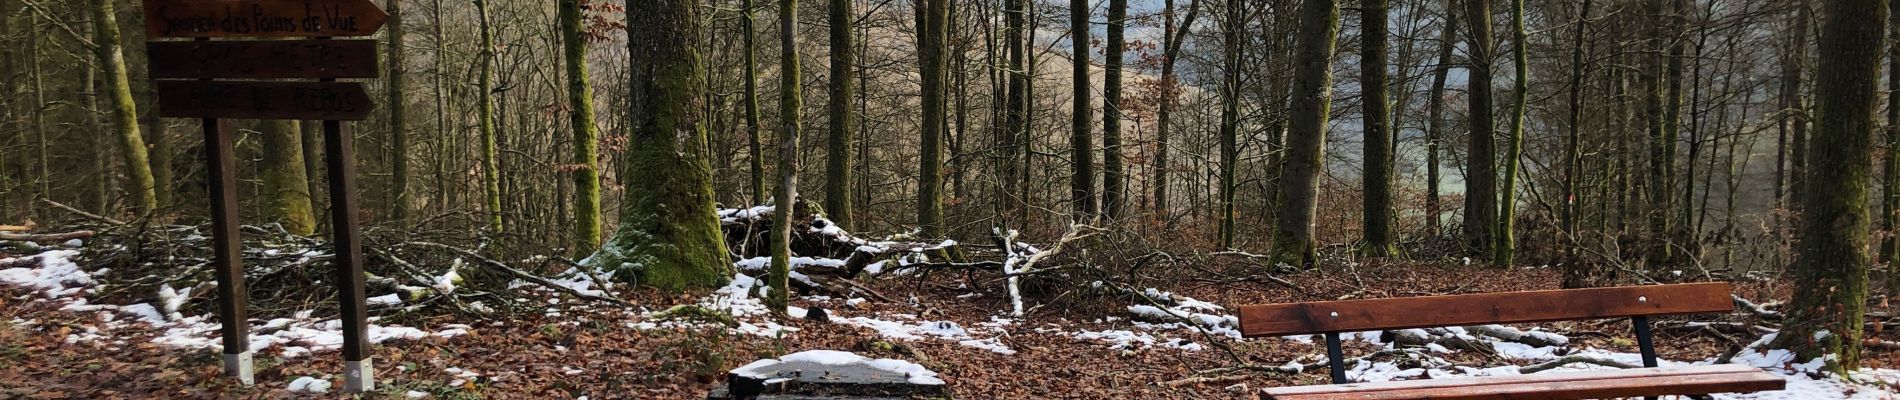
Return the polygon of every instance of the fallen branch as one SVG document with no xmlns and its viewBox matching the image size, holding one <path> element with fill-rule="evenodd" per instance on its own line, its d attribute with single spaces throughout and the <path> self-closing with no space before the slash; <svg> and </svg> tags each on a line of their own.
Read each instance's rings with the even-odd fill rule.
<svg viewBox="0 0 1900 400">
<path fill-rule="evenodd" d="M 40 198 L 42 202 L 59 209 L 90 219 L 116 226 L 126 225 L 126 222 L 94 214 L 63 204 L 44 198 Z"/>
<path fill-rule="evenodd" d="M 92 238 L 96 232 L 89 230 L 76 231 L 61 233 L 39 234 L 34 234 L 16 233 L 0 231 L 0 240 L 21 241 L 39 242 L 43 243 L 50 242 L 61 242 L 76 239 Z"/>
<path fill-rule="evenodd" d="M 407 244 L 436 248 L 452 252 L 467 258 L 477 260 L 476 264 L 491 268 L 535 284 L 562 292 L 577 298 L 611 303 L 624 306 L 633 306 L 629 302 L 613 297 L 584 293 L 569 287 L 554 282 L 548 279 L 513 268 L 494 260 L 479 255 L 472 251 L 451 246 L 429 242 L 408 242 Z"/>
<path fill-rule="evenodd" d="M 1603 358 L 1581 355 L 1571 355 L 1547 362 L 1519 368 L 1519 372 L 1523 374 L 1530 374 L 1545 371 L 1566 365 L 1578 363 L 1583 363 L 1622 369 L 1640 368 L 1640 366 Z"/>
<path fill-rule="evenodd" d="M 1783 314 L 1777 311 L 1769 310 L 1766 305 L 1754 303 L 1738 295 L 1731 294 L 1732 300 L 1738 307 L 1766 320 L 1782 320 Z"/>
</svg>

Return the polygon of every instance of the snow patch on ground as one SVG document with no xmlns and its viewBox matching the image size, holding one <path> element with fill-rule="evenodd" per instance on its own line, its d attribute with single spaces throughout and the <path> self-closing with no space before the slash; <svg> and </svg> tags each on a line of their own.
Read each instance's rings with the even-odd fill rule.
<svg viewBox="0 0 1900 400">
<path fill-rule="evenodd" d="M 59 304 L 61 310 L 79 313 L 95 313 L 98 324 L 68 335 L 66 342 L 75 344 L 114 339 L 113 332 L 122 328 L 130 328 L 133 321 L 158 329 L 154 343 L 178 348 L 223 350 L 220 325 L 216 315 L 183 316 L 177 311 L 189 297 L 192 289 L 176 290 L 168 285 L 162 285 L 157 294 L 160 307 L 145 302 L 128 305 L 92 304 L 82 294 L 98 284 L 94 277 L 107 271 L 84 271 L 72 260 L 81 253 L 73 250 L 51 250 L 34 256 L 0 259 L 0 265 L 30 265 L 0 270 L 0 284 L 26 287 Z M 281 346 L 283 357 L 295 357 L 312 352 L 339 349 L 343 340 L 342 321 L 334 319 L 320 320 L 312 318 L 311 309 L 293 313 L 293 318 L 279 318 L 251 326 L 248 346 L 253 352 Z M 417 339 L 429 337 L 453 337 L 468 333 L 471 328 L 465 325 L 449 325 L 443 330 L 431 332 L 409 327 L 372 325 L 367 328 L 366 339 L 373 344 L 393 339 Z M 308 258 L 308 251 L 300 255 Z"/>
</svg>

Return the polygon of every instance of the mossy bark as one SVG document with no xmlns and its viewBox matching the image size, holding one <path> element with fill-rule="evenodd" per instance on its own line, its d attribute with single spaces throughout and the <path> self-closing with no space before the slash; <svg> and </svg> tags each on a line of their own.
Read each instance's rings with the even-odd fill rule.
<svg viewBox="0 0 1900 400">
<path fill-rule="evenodd" d="M 111 109 L 108 116 L 119 142 L 130 204 L 136 212 L 153 212 L 157 207 L 156 187 L 145 141 L 141 134 L 137 119 L 138 113 L 133 97 L 113 0 L 92 0 L 92 13 L 95 53 L 104 72 L 104 95 Z"/>
<path fill-rule="evenodd" d="M 1517 176 L 1521 162 L 1528 94 L 1529 65 L 1527 51 L 1528 34 L 1525 27 L 1524 0 L 1515 0 L 1512 4 L 1513 52 L 1514 62 L 1513 106 L 1506 152 L 1503 162 L 1502 184 L 1496 240 L 1493 246 L 1492 265 L 1506 268 L 1514 262 L 1516 243 L 1514 233 L 1514 224 L 1516 205 Z"/>
<path fill-rule="evenodd" d="M 1387 89 L 1388 0 L 1362 0 L 1360 5 L 1361 23 L 1361 62 L 1362 110 L 1364 135 L 1363 144 L 1364 171 L 1362 175 L 1364 189 L 1362 219 L 1364 234 L 1363 254 L 1374 257 L 1392 256 L 1397 253 L 1393 225 L 1393 136 Z"/>
<path fill-rule="evenodd" d="M 260 170 L 262 185 L 262 213 L 265 220 L 281 224 L 286 231 L 292 234 L 308 236 L 314 234 L 317 225 L 313 207 L 301 136 L 300 122 L 289 120 L 263 120 L 259 127 L 263 157 Z"/>
<path fill-rule="evenodd" d="M 1271 255 L 1273 263 L 1300 266 L 1310 265 L 1316 258 L 1316 249 L 1313 242 L 1319 172 L 1323 167 L 1328 118 L 1330 110 L 1332 78 L 1329 69 L 1334 58 L 1335 41 L 1339 27 L 1339 6 L 1334 0 L 1303 0 L 1300 10 L 1300 29 L 1297 39 L 1294 69 L 1294 83 L 1291 91 L 1287 145 L 1288 156 L 1282 167 L 1280 191 L 1284 197 L 1275 226 Z"/>
<path fill-rule="evenodd" d="M 498 142 L 494 100 L 493 71 L 496 55 L 494 48 L 493 31 L 489 14 L 488 0 L 475 0 L 481 43 L 479 52 L 478 89 L 478 114 L 481 146 L 480 157 L 485 210 L 488 228 L 491 232 L 499 233 L 505 230 L 501 198 L 500 166 L 498 160 Z"/>
<path fill-rule="evenodd" d="M 1795 268 L 1795 291 L 1784 327 L 1771 347 L 1794 350 L 1798 362 L 1829 356 L 1828 369 L 1839 374 L 1857 369 L 1860 356 L 1870 258 L 1868 230 L 1872 217 L 1867 206 L 1872 165 L 1872 140 L 1878 128 L 1874 121 L 1882 46 L 1888 16 L 1887 1 L 1825 1 L 1818 45 L 1815 127 L 1809 150 L 1811 168 L 1801 195 L 1801 216 Z"/>
<path fill-rule="evenodd" d="M 919 160 L 920 168 L 917 193 L 917 223 L 923 235 L 933 237 L 944 235 L 942 190 L 943 184 L 942 170 L 944 138 L 947 124 L 947 95 L 945 82 L 948 75 L 946 31 L 948 24 L 948 0 L 923 0 L 920 16 L 922 20 L 919 38 L 918 54 L 920 65 L 922 97 L 922 129 Z"/>
<path fill-rule="evenodd" d="M 779 14 L 781 46 L 780 110 L 782 125 L 779 131 L 779 170 L 780 180 L 775 198 L 774 223 L 772 227 L 772 251 L 768 282 L 771 288 L 765 300 L 767 307 L 782 315 L 788 308 L 792 227 L 794 214 L 794 204 L 798 196 L 798 173 L 799 169 L 798 144 L 802 126 L 802 95 L 796 38 L 798 14 L 796 0 L 779 0 Z"/>
<path fill-rule="evenodd" d="M 731 266 L 714 209 L 710 159 L 705 126 L 702 62 L 694 45 L 700 42 L 702 20 L 696 0 L 644 0 L 627 7 L 630 53 L 648 55 L 630 59 L 633 85 L 630 98 L 633 144 L 622 157 L 621 175 L 639 177 L 628 181 L 617 234 L 584 263 L 592 267 L 626 272 L 615 276 L 632 277 L 640 284 L 673 291 L 720 286 L 730 279 Z"/>
<path fill-rule="evenodd" d="M 855 133 L 852 127 L 852 121 L 855 117 L 852 103 L 855 97 L 854 82 L 854 65 L 856 61 L 855 42 L 853 37 L 855 14 L 852 6 L 855 0 L 831 0 L 829 4 L 830 62 L 830 95 L 828 99 L 829 130 L 827 139 L 825 197 L 825 210 L 828 218 L 846 230 L 855 229 L 854 204 L 850 191 L 853 176 L 851 151 Z"/>
<path fill-rule="evenodd" d="M 560 0 L 560 21 L 568 86 L 569 116 L 574 144 L 570 162 L 575 189 L 574 247 L 576 252 L 587 252 L 599 246 L 601 238 L 601 217 L 598 132 L 594 119 L 593 98 L 586 61 L 587 44 L 582 34 L 584 18 L 579 0 Z"/>
</svg>

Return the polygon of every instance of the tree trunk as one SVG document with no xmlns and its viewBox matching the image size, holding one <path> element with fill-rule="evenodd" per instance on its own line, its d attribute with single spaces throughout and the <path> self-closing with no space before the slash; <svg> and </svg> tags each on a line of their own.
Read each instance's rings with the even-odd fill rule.
<svg viewBox="0 0 1900 400">
<path fill-rule="evenodd" d="M 1339 27 L 1339 6 L 1334 0 L 1304 0 L 1300 8 L 1300 24 L 1294 68 L 1294 84 L 1291 93 L 1287 147 L 1288 156 L 1282 169 L 1281 192 L 1286 200 L 1280 208 L 1271 254 L 1273 262 L 1305 267 L 1316 260 L 1316 250 L 1313 242 L 1318 178 L 1323 166 L 1324 148 L 1331 98 L 1331 76 L 1329 69 L 1333 62 L 1335 40 Z"/>
<path fill-rule="evenodd" d="M 109 100 L 113 128 L 120 141 L 120 147 L 129 199 L 135 212 L 155 212 L 157 208 L 156 187 L 146 145 L 140 131 L 137 119 L 138 113 L 133 99 L 114 6 L 115 0 L 93 0 L 92 13 L 95 52 L 105 76 L 104 97 Z"/>
<path fill-rule="evenodd" d="M 262 213 L 265 220 L 278 223 L 290 234 L 306 236 L 314 234 L 316 225 L 301 137 L 300 122 L 292 120 L 267 120 L 261 122 L 260 132 L 263 155 L 259 169 L 262 183 L 261 194 L 263 198 Z"/>
<path fill-rule="evenodd" d="M 1019 157 L 1031 137 L 1028 132 L 1028 109 L 1030 100 L 1028 94 L 1031 72 L 1027 63 L 1026 22 L 1029 4 L 1027 0 L 1008 0 L 1005 4 L 1005 33 L 1002 45 L 1009 65 L 1007 72 L 1002 127 L 997 136 L 998 179 L 1001 183 L 1001 193 L 996 194 L 999 203 L 998 214 L 1006 218 L 1013 217 L 1026 210 L 1026 198 L 1017 195 L 1028 183 L 1020 178 L 1026 158 Z M 1027 224 L 1022 218 L 1017 218 L 1019 224 Z"/>
<path fill-rule="evenodd" d="M 1094 189 L 1094 166 L 1090 120 L 1092 111 L 1089 92 L 1090 82 L 1090 51 L 1089 0 L 1070 0 L 1070 26 L 1073 46 L 1072 87 L 1071 180 L 1073 219 L 1077 221 L 1092 221 L 1098 211 Z"/>
<path fill-rule="evenodd" d="M 1895 255 L 1900 253 L 1900 241 L 1893 236 L 1900 231 L 1900 218 L 1896 215 L 1900 206 L 1900 24 L 1890 24 L 1888 49 L 1888 98 L 1886 114 L 1886 138 L 1887 150 L 1884 162 L 1884 175 L 1882 203 L 1883 225 L 1886 235 L 1881 247 L 1881 256 L 1888 265 L 1887 290 L 1891 293 L 1900 293 L 1900 269 L 1894 268 Z M 1893 19 L 1895 14 L 1900 13 L 1900 1 L 1890 1 L 1889 17 Z"/>
<path fill-rule="evenodd" d="M 922 86 L 922 115 L 920 165 L 917 195 L 917 223 L 924 236 L 933 237 L 944 235 L 943 226 L 942 172 L 944 136 L 946 125 L 947 107 L 945 82 L 947 77 L 946 36 L 949 0 L 923 0 L 922 21 L 918 50 Z"/>
<path fill-rule="evenodd" d="M 1389 122 L 1390 116 L 1387 89 L 1388 0 L 1362 0 L 1360 4 L 1361 24 L 1361 72 L 1363 131 L 1363 153 L 1364 171 L 1362 175 L 1364 188 L 1363 203 L 1364 254 L 1373 257 L 1396 256 L 1395 236 L 1392 228 L 1393 216 L 1392 180 L 1393 176 L 1393 132 Z"/>
<path fill-rule="evenodd" d="M 589 252 L 598 247 L 601 239 L 601 217 L 598 132 L 594 119 L 593 96 L 587 64 L 587 43 L 583 35 L 585 17 L 580 0 L 561 0 L 560 20 L 568 87 L 569 114 L 573 138 L 573 151 L 570 159 L 575 195 L 573 246 L 576 253 Z"/>
<path fill-rule="evenodd" d="M 406 118 L 407 104 L 405 99 L 406 85 L 404 13 L 401 6 L 402 0 L 386 0 L 385 10 L 390 17 L 386 22 L 388 33 L 388 45 L 387 75 L 388 95 L 384 107 L 388 108 L 390 121 L 390 154 L 388 158 L 391 170 L 391 177 L 387 200 L 391 220 L 405 227 L 409 212 L 408 189 L 409 172 L 407 167 L 410 156 L 408 130 Z"/>
<path fill-rule="evenodd" d="M 1585 89 L 1584 75 L 1587 65 L 1585 61 L 1585 39 L 1588 35 L 1589 21 L 1593 0 L 1584 0 L 1579 7 L 1575 31 L 1572 42 L 1568 123 L 1568 132 L 1565 148 L 1564 194 L 1561 220 L 1563 232 L 1571 238 L 1572 246 L 1566 247 L 1565 256 L 1570 260 L 1564 263 L 1563 288 L 1581 288 L 1589 286 L 1591 271 L 1576 259 L 1577 251 L 1574 246 L 1581 246 L 1578 228 L 1582 205 L 1579 187 L 1583 170 L 1581 142 L 1583 104 L 1582 100 Z"/>
<path fill-rule="evenodd" d="M 1491 249 L 1498 211 L 1496 185 L 1493 110 L 1492 106 L 1493 46 L 1491 8 L 1488 1 L 1474 0 L 1465 2 L 1466 40 L 1468 46 L 1469 70 L 1468 85 L 1469 113 L 1468 156 L 1465 177 L 1466 188 L 1464 224 L 1465 237 L 1472 255 L 1479 256 L 1489 255 Z"/>
<path fill-rule="evenodd" d="M 855 14 L 852 8 L 854 0 L 831 0 L 829 5 L 830 43 L 830 94 L 828 99 L 829 131 L 827 153 L 825 210 L 828 218 L 845 229 L 850 230 L 856 228 L 850 185 L 852 181 L 851 150 L 854 131 L 850 128 L 853 117 L 852 100 L 855 95 L 852 76 L 856 56 L 853 35 Z"/>
<path fill-rule="evenodd" d="M 1858 370 L 1868 275 L 1870 265 L 1867 198 L 1871 170 L 1875 114 L 1883 38 L 1888 16 L 1884 1 L 1822 1 L 1824 7 L 1818 47 L 1819 58 L 1815 91 L 1817 124 L 1811 144 L 1812 169 L 1801 195 L 1802 212 L 1793 297 L 1787 320 L 1802 322 L 1787 324 L 1771 346 L 1795 351 L 1797 361 L 1831 356 L 1826 369 L 1838 374 Z"/>
<path fill-rule="evenodd" d="M 1441 43 L 1436 64 L 1427 106 L 1426 170 L 1427 174 L 1425 209 L 1426 218 L 1425 225 L 1434 237 L 1443 234 L 1442 224 L 1443 208 L 1441 201 L 1440 147 L 1443 141 L 1443 119 L 1445 91 L 1457 37 L 1456 32 L 1459 16 L 1455 0 L 1447 0 L 1447 9 L 1444 29 L 1441 35 Z"/>
<path fill-rule="evenodd" d="M 639 283 L 671 291 L 716 287 L 729 281 L 731 267 L 714 208 L 713 185 L 703 109 L 699 103 L 705 101 L 699 54 L 695 48 L 702 30 L 698 0 L 644 0 L 628 5 L 626 13 L 630 53 L 647 56 L 631 58 L 630 140 L 640 146 L 629 146 L 621 158 L 623 175 L 640 177 L 628 180 L 621 208 L 618 233 L 583 263 L 595 268 L 622 271 Z"/>
<path fill-rule="evenodd" d="M 1126 184 L 1121 145 L 1122 139 L 1121 124 L 1124 115 L 1122 111 L 1122 75 L 1125 44 L 1124 33 L 1128 7 L 1127 0 L 1108 0 L 1107 25 L 1104 73 L 1103 168 L 1103 217 L 1112 220 L 1121 217 L 1125 206 Z"/>
<path fill-rule="evenodd" d="M 1169 160 L 1170 142 L 1173 130 L 1173 111 L 1178 101 L 1181 85 L 1175 72 L 1175 66 L 1186 38 L 1186 34 L 1190 32 L 1199 10 L 1199 0 L 1189 0 L 1189 9 L 1184 21 L 1176 24 L 1174 0 L 1166 0 L 1164 6 L 1163 58 L 1161 62 L 1162 97 L 1158 105 L 1156 151 L 1153 163 L 1153 183 L 1154 211 L 1157 217 L 1165 221 L 1170 220 L 1169 193 L 1168 189 L 1171 165 Z"/>
<path fill-rule="evenodd" d="M 743 98 L 748 138 L 749 161 L 752 195 L 751 204 L 763 204 L 768 197 L 765 175 L 764 157 L 759 114 L 757 62 L 756 57 L 757 48 L 756 44 L 755 7 L 753 0 L 742 0 L 741 21 L 744 46 L 743 52 L 744 74 L 745 80 Z"/>
<path fill-rule="evenodd" d="M 482 183 L 488 228 L 490 232 L 499 233 L 504 231 L 501 184 L 496 116 L 495 115 L 493 71 L 496 57 L 493 29 L 489 15 L 488 0 L 474 0 L 480 29 L 481 45 L 479 52 L 478 90 L 480 139 L 481 143 Z"/>
<path fill-rule="evenodd" d="M 1513 265 L 1516 245 L 1514 233 L 1517 176 L 1522 155 L 1525 119 L 1528 97 L 1528 83 L 1529 75 L 1527 49 L 1528 34 L 1524 25 L 1524 0 L 1514 0 L 1512 13 L 1514 66 L 1515 74 L 1513 96 L 1513 109 L 1502 178 L 1501 200 L 1499 206 L 1499 226 L 1495 234 L 1497 239 L 1494 248 L 1493 265 L 1501 267 Z"/>
<path fill-rule="evenodd" d="M 1234 248 L 1236 240 L 1236 216 L 1235 201 L 1237 189 L 1238 151 L 1240 101 L 1241 60 L 1244 56 L 1243 30 L 1245 26 L 1244 0 L 1227 0 L 1223 30 L 1223 71 L 1221 87 L 1222 105 L 1220 117 L 1218 191 L 1220 221 L 1218 231 L 1219 247 L 1224 250 Z"/>
<path fill-rule="evenodd" d="M 799 53 L 796 46 L 796 37 L 798 18 L 797 0 L 779 0 L 779 12 L 781 57 L 780 70 L 780 111 L 782 123 L 778 138 L 780 149 L 778 168 L 780 180 L 775 198 L 774 222 L 772 228 L 772 256 L 768 279 L 771 289 L 765 299 L 767 307 L 777 313 L 784 314 L 788 310 L 792 229 L 795 203 L 798 196 L 798 144 L 802 126 Z"/>
</svg>

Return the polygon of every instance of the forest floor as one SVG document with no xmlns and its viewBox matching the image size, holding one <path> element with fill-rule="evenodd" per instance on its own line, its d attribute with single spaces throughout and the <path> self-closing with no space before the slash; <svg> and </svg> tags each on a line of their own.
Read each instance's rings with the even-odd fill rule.
<svg viewBox="0 0 1900 400">
<path fill-rule="evenodd" d="M 1032 309 L 1026 318 L 1008 317 L 1013 304 L 999 281 L 963 273 L 934 273 L 865 279 L 863 284 L 893 301 L 802 296 L 793 298 L 795 308 L 828 310 L 829 321 L 772 318 L 740 289 L 669 295 L 646 289 L 609 290 L 635 307 L 583 300 L 539 286 L 516 287 L 508 293 L 537 310 L 494 317 L 422 313 L 383 302 L 372 310 L 390 325 L 371 329 L 379 389 L 366 398 L 497 398 L 700 399 L 722 382 L 726 370 L 760 359 L 813 349 L 845 350 L 873 357 L 909 360 L 939 373 L 956 399 L 1246 398 L 1262 387 L 1325 383 L 1324 368 L 1296 373 L 1225 369 L 1246 364 L 1270 367 L 1323 362 L 1324 347 L 1308 337 L 1239 339 L 1227 328 L 1137 321 L 1127 298 L 1026 287 Z M 126 295 L 111 290 L 113 273 L 83 267 L 86 256 L 65 244 L 36 253 L 15 247 L 0 254 L 0 398 L 334 398 L 341 368 L 334 322 L 304 312 L 264 311 L 278 318 L 253 317 L 257 365 L 256 386 L 237 385 L 219 376 L 215 324 L 178 311 L 210 311 L 208 307 L 179 307 L 194 297 L 166 286 L 167 293 Z M 1557 269 L 1418 264 L 1366 265 L 1351 263 L 1280 276 L 1280 284 L 1249 272 L 1265 268 L 1238 264 L 1203 266 L 1224 278 L 1186 271 L 1156 289 L 1199 300 L 1213 316 L 1245 304 L 1551 289 L 1560 287 Z M 1740 352 L 1734 359 L 1790 377 L 1789 391 L 1723 398 L 1891 398 L 1900 375 L 1900 352 L 1869 348 L 1856 382 L 1804 374 L 1798 361 L 1753 349 L 1761 335 L 1694 328 L 1683 321 L 1759 323 L 1758 314 L 1740 311 L 1733 314 L 1659 318 L 1658 345 L 1665 364 L 1707 363 L 1727 353 Z M 1568 337 L 1567 345 L 1537 347 L 1498 342 L 1493 353 L 1428 346 L 1417 351 L 1356 361 L 1349 376 L 1364 381 L 1517 373 L 1517 368 L 1575 353 L 1634 363 L 1636 349 L 1627 319 L 1517 325 Z M 1737 282 L 1737 295 L 1770 307 L 1789 294 L 1789 286 L 1771 281 Z M 664 318 L 660 311 L 681 304 L 701 304 L 730 313 L 732 324 Z M 1372 332 L 1347 338 L 1348 358 L 1393 345 Z M 1882 331 L 1869 336 L 1893 343 L 1900 335 Z M 321 309 L 335 303 L 320 298 L 305 302 Z M 1572 363 L 1559 370 L 1605 368 Z M 751 282 L 740 275 L 734 288 Z"/>
</svg>

